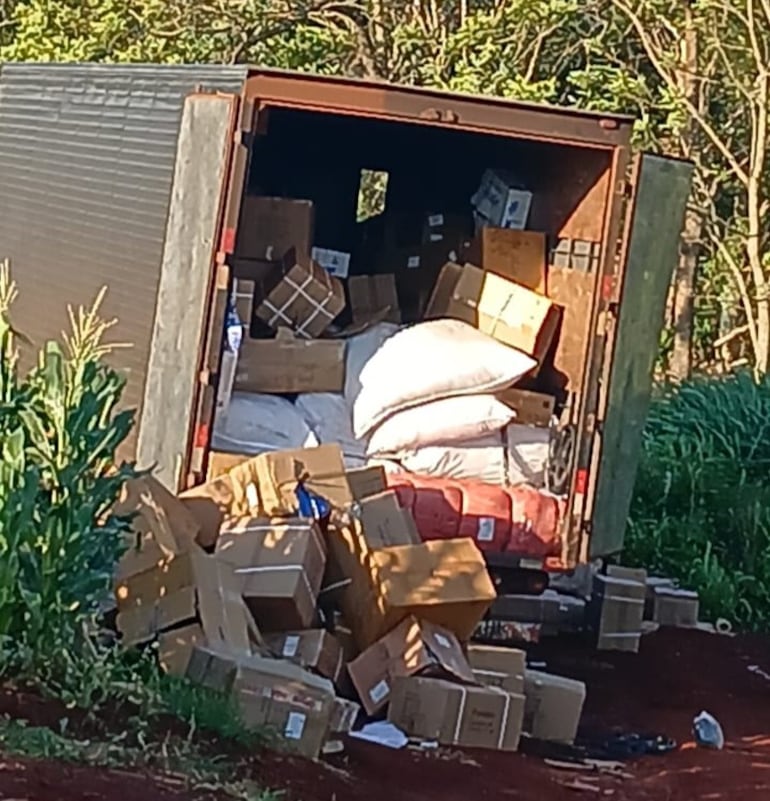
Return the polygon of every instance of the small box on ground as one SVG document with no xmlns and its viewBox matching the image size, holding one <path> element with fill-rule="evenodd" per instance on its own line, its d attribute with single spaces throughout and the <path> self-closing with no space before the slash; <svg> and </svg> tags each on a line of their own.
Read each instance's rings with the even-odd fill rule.
<svg viewBox="0 0 770 801">
<path fill-rule="evenodd" d="M 457 638 L 449 631 L 411 616 L 383 638 L 366 650 L 355 660 L 348 665 L 348 671 L 365 710 L 371 715 L 382 709 L 388 704 L 394 681 L 397 677 L 422 674 L 449 678 L 470 684 L 474 683 L 474 677 Z"/>
<path fill-rule="evenodd" d="M 344 668 L 344 656 L 342 646 L 335 636 L 322 629 L 318 629 L 267 635 L 265 639 L 265 645 L 276 658 L 286 659 L 314 672 L 337 684 Z"/>
<path fill-rule="evenodd" d="M 316 622 L 316 604 L 326 564 L 326 553 L 321 533 L 314 521 L 307 519 L 293 519 L 275 520 L 256 518 L 248 518 L 225 522 L 216 547 L 216 558 L 231 568 L 240 583 L 241 593 L 258 626 L 264 631 L 275 632 L 309 628 Z"/>
<path fill-rule="evenodd" d="M 588 616 L 597 636 L 597 649 L 602 650 L 614 650 L 638 653 L 642 631 L 646 590 L 645 584 L 638 581 L 604 575 L 597 575 L 594 581 L 594 592 L 590 603 Z"/>
<path fill-rule="evenodd" d="M 532 198 L 532 193 L 520 187 L 514 176 L 501 170 L 488 169 L 483 173 L 479 188 L 471 199 L 477 221 L 482 225 L 519 230 L 526 229 Z"/>
<path fill-rule="evenodd" d="M 561 310 L 546 297 L 512 281 L 469 264 L 462 265 L 447 263 L 442 270 L 426 310 L 426 320 L 447 317 L 464 321 L 504 343 L 532 356 L 542 363 L 552 342 L 561 318 Z"/>
<path fill-rule="evenodd" d="M 531 670 L 525 672 L 525 692 L 526 702 L 524 720 L 524 731 L 536 739 L 569 744 L 574 742 L 578 729 L 586 694 L 586 688 L 584 683 L 563 677 Z"/>
<path fill-rule="evenodd" d="M 462 686 L 438 679 L 410 677 L 395 679 L 388 715 L 390 721 L 412 737 L 438 742 L 443 745 L 457 745 L 463 747 L 514 751 L 518 749 L 522 728 L 525 700 L 523 696 L 504 692 L 495 688 Z"/>
<path fill-rule="evenodd" d="M 514 230 L 484 226 L 474 239 L 464 242 L 460 254 L 461 260 L 513 281 L 542 295 L 546 295 L 546 236 L 541 232 Z"/>
<path fill-rule="evenodd" d="M 479 683 L 488 686 L 493 686 L 514 694 L 524 694 L 524 677 L 526 665 L 526 655 L 524 651 L 519 649 L 472 644 L 468 648 L 468 660 L 473 671 L 474 676 Z"/>
<path fill-rule="evenodd" d="M 356 702 L 343 698 L 337 697 L 335 700 L 330 723 L 330 732 L 336 734 L 346 734 L 351 732 L 361 711 L 361 706 Z"/>
<path fill-rule="evenodd" d="M 697 592 L 671 587 L 658 587 L 655 591 L 653 615 L 653 621 L 661 626 L 684 628 L 693 628 L 697 626 L 699 614 L 699 597 Z"/>
<path fill-rule="evenodd" d="M 272 339 L 258 339 L 244 336 L 238 355 L 234 381 L 235 389 L 240 391 L 273 394 L 284 394 L 314 392 L 342 392 L 345 384 L 345 341 L 332 339 L 305 339 L 293 336 L 285 330 Z"/>
<path fill-rule="evenodd" d="M 236 259 L 248 259 L 260 262 L 279 262 L 288 251 L 293 249 L 302 254 L 310 255 L 314 230 L 314 207 L 310 200 L 267 197 L 246 194 L 242 202 L 235 253 Z"/>
<path fill-rule="evenodd" d="M 309 339 L 317 338 L 328 329 L 345 306 L 344 287 L 338 279 L 333 277 L 307 255 L 293 249 L 284 256 L 280 269 L 276 271 L 275 276 L 264 282 L 255 302 L 255 316 L 271 328 L 289 328 L 301 337 Z"/>
<path fill-rule="evenodd" d="M 395 275 L 391 274 L 353 276 L 348 281 L 348 286 L 353 324 L 364 323 L 387 311 L 383 320 L 395 323 L 401 323 L 401 317 Z"/>
</svg>

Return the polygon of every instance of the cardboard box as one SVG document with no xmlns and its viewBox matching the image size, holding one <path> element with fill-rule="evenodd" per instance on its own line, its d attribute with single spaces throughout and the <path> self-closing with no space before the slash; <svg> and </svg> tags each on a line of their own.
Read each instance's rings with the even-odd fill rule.
<svg viewBox="0 0 770 801">
<path fill-rule="evenodd" d="M 234 278 L 233 283 L 233 304 L 239 319 L 248 332 L 251 324 L 256 288 L 256 282 L 250 279 Z"/>
<path fill-rule="evenodd" d="M 658 587 L 655 592 L 653 616 L 653 620 L 661 626 L 685 628 L 693 628 L 698 625 L 699 609 L 699 597 L 697 592 L 682 589 L 667 587 Z"/>
<path fill-rule="evenodd" d="M 331 275 L 342 280 L 348 278 L 350 268 L 351 254 L 346 252 L 339 251 L 326 248 L 313 247 L 311 251 L 311 258 Z"/>
<path fill-rule="evenodd" d="M 213 549 L 217 541 L 222 524 L 227 517 L 259 512 L 258 506 L 252 510 L 242 493 L 238 493 L 229 476 L 225 474 L 212 478 L 204 484 L 192 488 L 181 493 L 180 500 L 195 519 L 200 529 L 198 540 L 200 546 L 208 550 Z M 219 465 L 221 456 L 212 454 L 214 466 Z"/>
<path fill-rule="evenodd" d="M 359 501 L 385 491 L 388 486 L 384 468 L 380 465 L 375 465 L 362 468 L 358 468 L 347 471 L 346 475 L 350 489 L 354 500 Z"/>
<path fill-rule="evenodd" d="M 428 675 L 451 679 L 474 685 L 474 677 L 457 639 L 450 631 L 410 616 L 387 635 L 366 650 L 355 660 L 348 665 L 348 671 L 364 708 L 370 716 L 388 705 L 395 678 L 404 676 Z"/>
<path fill-rule="evenodd" d="M 316 676 L 289 662 L 256 656 L 236 656 L 220 649 L 195 646 L 186 677 L 198 684 L 233 696 L 244 724 L 250 728 L 266 729 L 275 733 L 287 747 L 299 754 L 313 759 L 318 757 L 329 730 L 335 701 L 333 685 L 326 679 Z"/>
<path fill-rule="evenodd" d="M 674 589 L 678 589 L 678 584 L 676 580 L 664 577 L 652 576 L 648 576 L 646 580 L 646 593 L 644 619 L 651 622 L 654 618 L 655 606 L 655 599 L 658 588 Z"/>
<path fill-rule="evenodd" d="M 302 338 L 312 339 L 318 337 L 328 329 L 345 306 L 344 287 L 338 279 L 333 277 L 307 255 L 293 249 L 288 252 L 282 262 L 281 270 L 263 284 L 261 292 L 255 300 L 255 316 L 271 328 L 289 328 Z"/>
<path fill-rule="evenodd" d="M 463 320 L 495 338 L 532 356 L 542 363 L 546 355 L 559 325 L 561 310 L 546 297 L 518 284 L 469 264 L 462 266 L 450 262 L 442 270 L 426 311 L 426 320 L 447 317 Z"/>
<path fill-rule="evenodd" d="M 458 248 L 465 238 L 470 235 L 473 226 L 470 215 L 463 215 L 439 213 L 431 213 L 425 217 L 422 230 L 422 242 L 426 244 L 443 242 L 449 244 L 451 248 Z"/>
<path fill-rule="evenodd" d="M 324 677 L 337 684 L 344 668 L 344 658 L 342 646 L 335 636 L 322 629 L 291 632 L 270 635 L 265 638 L 265 643 L 275 657 L 291 661 Z"/>
<path fill-rule="evenodd" d="M 248 195 L 243 198 L 237 235 L 235 256 L 239 259 L 249 259 L 264 262 L 279 262 L 289 250 L 294 249 L 298 252 L 309 256 L 312 247 L 314 228 L 314 211 L 312 202 L 308 200 L 263 197 L 252 195 Z"/>
<path fill-rule="evenodd" d="M 515 282 L 540 294 L 547 295 L 546 284 L 546 236 L 541 232 L 513 230 L 502 228 L 484 227 L 476 237 L 463 243 L 460 254 L 461 260 Z"/>
<path fill-rule="evenodd" d="M 236 390 L 248 392 L 273 393 L 340 392 L 344 391 L 345 375 L 345 340 L 325 339 L 301 339 L 280 331 L 275 339 L 257 339 L 245 336 L 239 352 L 234 384 Z"/>
<path fill-rule="evenodd" d="M 421 544 L 421 539 L 411 512 L 402 508 L 399 503 L 397 493 L 391 489 L 380 494 L 371 496 L 360 501 L 354 506 L 355 514 L 363 528 L 363 536 L 371 549 Z"/>
<path fill-rule="evenodd" d="M 573 630 L 582 628 L 585 622 L 586 612 L 585 600 L 560 594 L 550 589 L 545 591 L 540 595 L 520 595 L 514 594 L 499 596 L 493 604 L 489 614 L 492 619 L 507 620 L 541 624 L 554 627 L 558 630 Z"/>
<path fill-rule="evenodd" d="M 312 627 L 316 621 L 316 604 L 326 564 L 326 553 L 321 533 L 314 521 L 307 519 L 274 520 L 257 518 L 248 518 L 226 522 L 216 546 L 216 558 L 230 567 L 239 581 L 240 591 L 259 628 L 271 632 L 289 631 Z"/>
<path fill-rule="evenodd" d="M 199 623 L 195 622 L 183 627 L 160 633 L 158 637 L 158 659 L 162 670 L 170 675 L 181 677 L 186 675 L 194 651 L 196 646 L 205 646 L 206 638 L 202 628 Z"/>
<path fill-rule="evenodd" d="M 635 582 L 646 585 L 647 581 L 647 571 L 643 568 L 633 568 L 617 565 L 608 565 L 606 571 L 606 575 L 612 578 L 617 578 Z"/>
<path fill-rule="evenodd" d="M 496 397 L 516 412 L 516 424 L 531 425 L 544 428 L 549 428 L 554 415 L 555 399 L 550 395 L 513 388 L 496 393 Z"/>
<path fill-rule="evenodd" d="M 387 310 L 383 319 L 390 322 L 401 323 L 401 316 L 395 275 L 390 274 L 354 276 L 348 280 L 348 287 L 353 323 L 363 323 Z"/>
<path fill-rule="evenodd" d="M 526 229 L 532 198 L 532 193 L 519 187 L 515 178 L 506 172 L 488 169 L 484 172 L 479 189 L 471 199 L 478 221 L 483 225 L 520 230 Z"/>
<path fill-rule="evenodd" d="M 566 678 L 536 671 L 527 670 L 525 674 L 525 698 L 524 731 L 536 739 L 570 744 L 574 742 L 579 725 L 586 694 L 586 688 L 584 683 Z"/>
<path fill-rule="evenodd" d="M 441 680 L 415 677 L 397 679 L 394 684 L 388 716 L 390 721 L 411 736 L 438 742 L 443 745 L 458 745 L 464 747 L 516 751 L 520 742 L 525 700 L 523 696 L 506 693 L 495 688 L 479 687 L 464 687 Z"/>
<path fill-rule="evenodd" d="M 253 259 L 247 259 L 235 257 L 231 259 L 231 273 L 234 279 L 241 279 L 255 282 L 255 286 L 268 278 L 277 268 L 277 262 Z"/>
<path fill-rule="evenodd" d="M 335 700 L 330 723 L 330 732 L 337 734 L 347 734 L 351 732 L 361 711 L 359 703 L 338 697 Z"/>
<path fill-rule="evenodd" d="M 477 681 L 483 685 L 497 687 L 507 692 L 518 694 L 524 694 L 524 677 L 526 665 L 526 655 L 523 650 L 473 644 L 468 647 L 468 660 Z"/>
<path fill-rule="evenodd" d="M 589 609 L 589 616 L 597 634 L 597 649 L 602 650 L 616 650 L 638 653 L 642 629 L 646 589 L 645 585 L 637 581 L 608 576 L 598 575 L 594 581 L 594 592 Z"/>
<path fill-rule="evenodd" d="M 464 538 L 427 542 L 423 544 L 374 550 L 369 547 L 359 525 L 348 516 L 337 515 L 329 526 L 328 537 L 331 558 L 338 573 L 347 577 L 350 581 L 343 591 L 340 603 L 341 610 L 353 633 L 358 647 L 362 650 L 370 646 L 411 615 L 449 629 L 462 641 L 468 640 L 496 596 L 482 554 L 472 540 Z"/>
</svg>

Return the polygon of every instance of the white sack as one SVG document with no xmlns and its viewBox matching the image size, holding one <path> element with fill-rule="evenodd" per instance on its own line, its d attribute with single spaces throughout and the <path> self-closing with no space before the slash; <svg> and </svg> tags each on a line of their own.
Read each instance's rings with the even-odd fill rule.
<svg viewBox="0 0 770 801">
<path fill-rule="evenodd" d="M 234 392 L 230 400 L 228 411 L 224 423 L 215 423 L 212 444 L 214 450 L 252 455 L 270 451 L 314 447 L 318 446 L 319 442 L 300 412 L 290 401 L 275 395 L 239 392 Z"/>
<path fill-rule="evenodd" d="M 490 394 L 451 397 L 430 402 L 398 412 L 381 423 L 371 435 L 367 449 L 368 455 L 391 454 L 406 450 L 413 450 L 437 444 L 447 445 L 480 438 L 502 429 L 515 418 L 516 412 Z"/>
<path fill-rule="evenodd" d="M 363 438 L 387 418 L 399 411 L 431 401 L 454 396 L 492 392 L 509 386 L 535 366 L 537 362 L 527 355 L 496 340 L 464 322 L 450 319 L 439 319 L 418 324 L 398 332 L 385 341 L 366 363 L 359 377 L 361 389 L 353 404 L 353 430 L 357 437 Z"/>
<path fill-rule="evenodd" d="M 345 398 L 351 410 L 361 390 L 360 375 L 365 366 L 385 341 L 394 335 L 398 331 L 399 325 L 385 322 L 375 325 L 360 334 L 347 339 L 346 357 Z"/>
<path fill-rule="evenodd" d="M 343 395 L 334 393 L 304 393 L 296 398 L 295 405 L 321 444 L 336 443 L 341 447 L 347 468 L 356 468 L 365 466 L 365 445 L 354 437 L 350 410 Z"/>
</svg>

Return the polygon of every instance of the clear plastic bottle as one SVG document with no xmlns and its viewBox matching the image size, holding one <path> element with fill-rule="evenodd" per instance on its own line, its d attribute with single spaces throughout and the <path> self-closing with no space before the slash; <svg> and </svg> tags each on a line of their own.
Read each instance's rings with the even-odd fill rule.
<svg viewBox="0 0 770 801">
<path fill-rule="evenodd" d="M 711 749 L 720 750 L 724 749 L 725 741 L 723 731 L 720 724 L 712 715 L 703 710 L 693 721 L 693 730 L 696 742 L 698 746 Z"/>
</svg>

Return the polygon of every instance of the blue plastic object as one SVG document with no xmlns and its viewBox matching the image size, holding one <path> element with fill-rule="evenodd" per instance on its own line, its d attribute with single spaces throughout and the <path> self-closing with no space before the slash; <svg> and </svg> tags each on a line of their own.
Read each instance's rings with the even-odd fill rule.
<svg viewBox="0 0 770 801">
<path fill-rule="evenodd" d="M 325 499 L 306 489 L 304 485 L 299 484 L 295 492 L 298 499 L 300 516 L 312 518 L 316 520 L 321 520 L 327 518 L 331 512 L 331 506 Z"/>
</svg>

